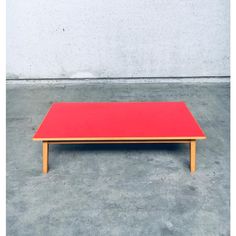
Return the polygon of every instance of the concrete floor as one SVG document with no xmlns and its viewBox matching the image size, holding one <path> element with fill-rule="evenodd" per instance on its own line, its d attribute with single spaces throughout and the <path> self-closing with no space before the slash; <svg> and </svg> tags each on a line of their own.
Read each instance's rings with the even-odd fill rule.
<svg viewBox="0 0 236 236">
<path fill-rule="evenodd" d="M 230 113 L 229 100 L 230 92 L 229 83 L 165 83 L 143 84 L 99 84 L 95 84 L 7 85 L 7 235 L 116 235 L 155 235 L 206 236 L 229 235 L 229 205 L 230 181 L 229 176 L 230 170 L 229 141 L 230 129 L 229 125 Z M 50 147 L 50 172 L 46 175 L 41 174 L 41 143 L 30 140 L 52 102 L 57 101 L 163 101 L 184 100 L 195 116 L 208 136 L 207 140 L 199 141 L 197 145 L 197 171 L 192 177 L 189 172 L 188 146 L 184 144 L 180 145 L 97 145 L 57 145 Z"/>
</svg>

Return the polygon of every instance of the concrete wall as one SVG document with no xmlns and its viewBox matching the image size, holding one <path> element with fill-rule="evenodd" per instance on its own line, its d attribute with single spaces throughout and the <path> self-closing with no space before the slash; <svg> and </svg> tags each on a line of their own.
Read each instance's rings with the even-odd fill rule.
<svg viewBox="0 0 236 236">
<path fill-rule="evenodd" d="M 105 77 L 144 77 L 181 76 L 229 76 L 229 0 L 90 0 L 42 0 L 38 1 L 32 0 L 7 0 L 7 68 L 8 78 L 58 78 Z"/>
</svg>

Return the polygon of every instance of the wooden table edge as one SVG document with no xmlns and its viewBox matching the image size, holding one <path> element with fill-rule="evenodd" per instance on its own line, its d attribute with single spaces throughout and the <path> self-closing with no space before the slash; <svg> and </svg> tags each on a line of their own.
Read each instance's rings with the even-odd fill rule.
<svg viewBox="0 0 236 236">
<path fill-rule="evenodd" d="M 32 140 L 35 141 L 89 141 L 87 142 L 92 141 L 152 141 L 167 140 L 165 141 L 172 140 L 196 140 L 207 139 L 207 137 L 205 136 L 192 136 L 188 137 L 106 137 L 82 138 L 34 138 L 33 136 Z"/>
</svg>

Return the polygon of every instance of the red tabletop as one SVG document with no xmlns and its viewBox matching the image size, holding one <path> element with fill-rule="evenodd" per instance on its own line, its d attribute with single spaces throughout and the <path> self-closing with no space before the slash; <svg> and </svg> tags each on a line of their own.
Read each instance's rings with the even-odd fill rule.
<svg viewBox="0 0 236 236">
<path fill-rule="evenodd" d="M 206 138 L 204 133 L 184 102 L 71 102 L 60 102 L 52 105 L 36 133 L 33 138 L 35 140 L 105 140 L 148 139 L 154 140 L 169 139 L 202 139 Z"/>
</svg>

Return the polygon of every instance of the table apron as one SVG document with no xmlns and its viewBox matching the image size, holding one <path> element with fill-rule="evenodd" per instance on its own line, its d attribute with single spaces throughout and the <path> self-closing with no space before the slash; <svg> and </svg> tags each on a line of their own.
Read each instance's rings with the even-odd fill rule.
<svg viewBox="0 0 236 236">
<path fill-rule="evenodd" d="M 167 140 L 116 140 L 108 140 L 100 141 L 102 140 L 95 141 L 97 140 L 83 141 L 67 141 L 69 140 L 63 141 L 54 141 L 50 140 L 48 141 L 44 140 L 43 142 L 47 142 L 49 144 L 130 144 L 134 143 L 132 144 L 138 143 L 136 144 L 141 144 L 150 143 L 148 144 L 155 143 L 189 143 L 194 140 L 191 139 L 187 140 L 173 140 L 169 139 Z"/>
</svg>

